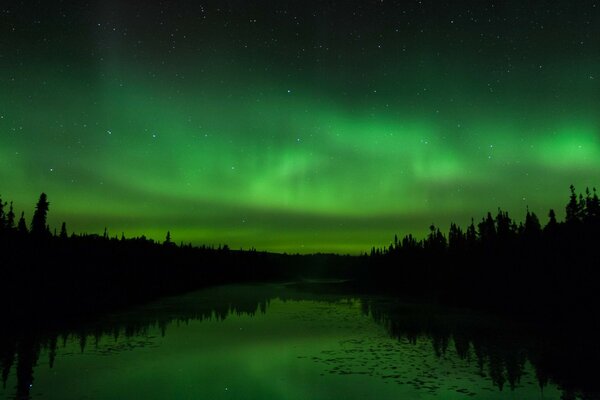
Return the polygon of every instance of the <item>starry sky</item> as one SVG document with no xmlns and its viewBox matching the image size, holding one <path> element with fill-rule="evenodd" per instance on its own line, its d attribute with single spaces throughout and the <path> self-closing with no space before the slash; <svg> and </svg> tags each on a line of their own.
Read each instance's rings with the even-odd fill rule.
<svg viewBox="0 0 600 400">
<path fill-rule="evenodd" d="M 282 0 L 160 1 L 106 0 L 102 1 L 11 1 L 0 6 L 0 195 L 30 216 L 40 191 L 48 194 L 51 203 L 50 222 L 53 227 L 66 219 L 69 229 L 79 232 L 142 235 L 162 240 L 169 229 L 173 240 L 290 252 L 358 252 L 389 243 L 395 233 L 423 235 L 433 221 L 446 230 L 451 220 L 463 224 L 501 206 L 521 220 L 527 206 L 545 218 L 550 207 L 562 218 L 571 182 L 581 189 L 600 184 L 600 0 L 564 1 L 410 1 L 368 0 L 286 1 Z"/>
</svg>

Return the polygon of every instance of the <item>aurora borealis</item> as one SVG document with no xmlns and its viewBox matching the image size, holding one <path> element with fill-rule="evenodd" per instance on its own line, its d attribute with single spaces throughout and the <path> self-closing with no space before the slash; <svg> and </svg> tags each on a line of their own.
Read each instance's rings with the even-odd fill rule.
<svg viewBox="0 0 600 400">
<path fill-rule="evenodd" d="M 109 1 L 95 2 L 13 2 L 0 8 L 0 194 L 30 218 L 38 193 L 45 191 L 51 200 L 50 224 L 56 226 L 65 219 L 71 231 L 145 235 L 162 241 L 168 229 L 176 241 L 293 252 L 333 251 L 355 253 L 388 243 L 395 233 L 423 235 L 433 221 L 445 230 L 452 220 L 464 224 L 502 206 L 520 220 L 529 206 L 545 223 L 547 210 L 554 207 L 561 218 L 571 182 L 579 189 L 600 184 L 600 2 L 591 0 L 542 2 L 494 1 L 245 1 L 209 2 Z"/>
</svg>

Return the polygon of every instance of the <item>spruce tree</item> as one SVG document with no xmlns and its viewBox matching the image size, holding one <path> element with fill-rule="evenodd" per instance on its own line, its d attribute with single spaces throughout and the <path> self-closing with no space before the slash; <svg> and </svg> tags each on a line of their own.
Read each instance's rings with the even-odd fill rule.
<svg viewBox="0 0 600 400">
<path fill-rule="evenodd" d="M 524 233 L 526 237 L 533 238 L 538 237 L 541 232 L 541 225 L 537 216 L 535 213 L 527 211 L 525 222 Z"/>
<path fill-rule="evenodd" d="M 552 209 L 550 209 L 548 214 L 549 220 L 545 228 L 543 229 L 552 231 L 555 230 L 558 224 L 556 217 L 555 211 Z"/>
<path fill-rule="evenodd" d="M 575 190 L 575 187 L 572 185 L 570 185 L 570 189 L 571 195 L 570 193 L 569 201 L 566 207 L 566 217 L 565 221 L 568 223 L 574 223 L 579 221 L 580 211 L 579 204 Z"/>
<path fill-rule="evenodd" d="M 466 245 L 468 249 L 472 250 L 476 247 L 477 243 L 477 231 L 474 223 L 474 219 L 472 217 L 471 222 L 471 223 L 467 228 L 465 236 L 466 238 Z"/>
<path fill-rule="evenodd" d="M 59 237 L 64 240 L 65 239 L 69 238 L 68 237 L 66 226 L 66 223 L 64 222 L 62 222 L 60 233 Z"/>
<path fill-rule="evenodd" d="M 495 242 L 496 236 L 496 232 L 495 221 L 490 212 L 488 212 L 486 218 L 482 219 L 482 221 L 478 224 L 479 234 L 480 239 L 482 243 L 488 245 Z"/>
<path fill-rule="evenodd" d="M 586 219 L 590 222 L 597 222 L 600 217 L 600 202 L 595 188 L 593 188 L 593 196 L 587 188 L 586 190 Z"/>
<path fill-rule="evenodd" d="M 28 233 L 28 231 L 24 216 L 24 212 L 22 212 L 17 226 L 17 230 L 19 233 L 24 235 Z"/>
<path fill-rule="evenodd" d="M 4 208 L 7 203 L 3 202 L 2 198 L 0 196 L 0 232 L 1 232 L 5 229 L 6 225 L 6 217 L 5 213 Z"/>
<path fill-rule="evenodd" d="M 47 228 L 46 221 L 50 203 L 48 202 L 46 193 L 42 193 L 39 199 L 32 219 L 31 226 L 31 233 L 39 236 L 47 234 Z"/>
<path fill-rule="evenodd" d="M 15 215 L 13 207 L 13 203 L 11 200 L 9 210 L 7 217 L 6 225 L 9 230 L 11 230 L 14 228 L 15 224 Z"/>
</svg>

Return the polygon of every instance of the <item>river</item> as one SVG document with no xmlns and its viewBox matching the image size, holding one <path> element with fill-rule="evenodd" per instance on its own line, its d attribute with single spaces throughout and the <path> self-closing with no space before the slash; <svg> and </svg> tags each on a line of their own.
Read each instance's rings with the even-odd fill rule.
<svg viewBox="0 0 600 400">
<path fill-rule="evenodd" d="M 402 302 L 382 296 L 358 296 L 290 284 L 264 284 L 214 287 L 179 296 L 170 297 L 103 316 L 52 328 L 20 329 L 15 326 L 2 328 L 0 336 L 0 360 L 4 384 L 0 391 L 1 399 L 287 399 L 291 400 L 322 399 L 530 399 L 595 398 L 595 383 L 571 377 L 573 370 L 562 364 L 579 359 L 576 351 L 557 349 L 554 339 L 545 340 L 529 327 L 464 311 Z"/>
</svg>

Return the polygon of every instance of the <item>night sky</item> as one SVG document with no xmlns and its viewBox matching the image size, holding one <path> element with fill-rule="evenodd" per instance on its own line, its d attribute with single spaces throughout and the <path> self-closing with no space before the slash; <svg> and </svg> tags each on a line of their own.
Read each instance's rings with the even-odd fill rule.
<svg viewBox="0 0 600 400">
<path fill-rule="evenodd" d="M 4 1 L 0 7 L 0 194 L 30 218 L 39 193 L 45 190 L 51 202 L 50 222 L 53 227 L 65 219 L 71 231 L 120 235 L 145 235 L 162 241 L 168 229 L 176 241 L 293 252 L 329 251 L 354 253 L 391 242 L 394 233 L 423 235 L 433 221 L 446 230 L 451 220 L 464 224 L 500 207 L 522 220 L 527 206 L 539 214 L 544 224 L 550 207 L 562 218 L 571 182 L 580 189 L 600 184 L 600 1 L 585 0 L 555 1 L 332 1 L 103 1 Z"/>
</svg>

